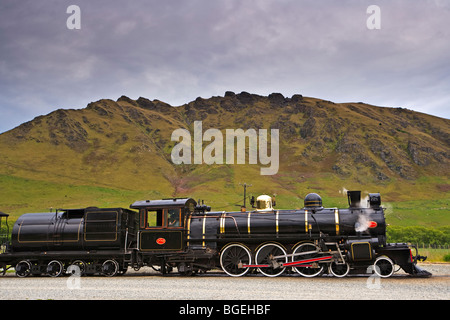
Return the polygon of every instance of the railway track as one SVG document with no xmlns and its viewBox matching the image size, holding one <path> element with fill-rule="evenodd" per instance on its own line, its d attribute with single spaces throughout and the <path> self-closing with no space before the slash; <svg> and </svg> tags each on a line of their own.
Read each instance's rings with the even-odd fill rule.
<svg viewBox="0 0 450 320">
<path fill-rule="evenodd" d="M 258 273 L 248 275 L 238 278 L 228 277 L 223 272 L 214 270 L 198 276 L 184 277 L 177 274 L 162 275 L 148 268 L 144 268 L 137 272 L 131 270 L 121 277 L 109 278 L 100 276 L 84 277 L 65 277 L 53 278 L 44 276 L 38 277 L 16 278 L 12 272 L 0 278 L 0 299 L 5 300 L 44 299 L 67 300 L 91 299 L 100 300 L 106 299 L 111 300 L 140 299 L 151 300 L 261 300 L 332 299 L 369 300 L 374 299 L 389 300 L 393 299 L 450 300 L 450 264 L 427 264 L 426 268 L 433 273 L 433 277 L 424 279 L 410 277 L 403 273 L 394 274 L 391 278 L 381 278 L 362 276 L 349 276 L 343 279 L 327 276 L 311 278 L 304 278 L 295 273 L 283 275 L 275 278 L 268 278 Z"/>
</svg>

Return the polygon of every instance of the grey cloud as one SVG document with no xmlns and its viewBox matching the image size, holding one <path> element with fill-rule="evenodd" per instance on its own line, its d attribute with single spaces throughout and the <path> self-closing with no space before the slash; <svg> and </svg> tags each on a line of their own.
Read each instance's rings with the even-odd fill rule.
<svg viewBox="0 0 450 320">
<path fill-rule="evenodd" d="M 449 66 L 447 61 L 450 50 L 448 24 L 450 11 L 446 1 L 421 0 L 412 2 L 403 0 L 379 1 L 382 17 L 382 30 L 367 30 L 366 25 L 366 9 L 373 1 L 337 1 L 260 0 L 256 1 L 228 0 L 209 1 L 205 0 L 131 1 L 76 1 L 81 8 L 82 30 L 68 30 L 65 26 L 67 16 L 66 9 L 73 1 L 20 1 L 4 0 L 0 5 L 0 32 L 2 39 L 0 58 L 0 110 L 9 119 L 0 121 L 0 132 L 59 107 L 84 107 L 88 102 L 103 98 L 115 99 L 123 94 L 136 98 L 140 96 L 163 100 L 175 105 L 191 101 L 198 96 L 222 95 L 227 90 L 266 94 L 280 92 L 288 96 L 297 93 L 339 102 L 358 101 L 387 106 L 402 106 L 448 118 Z"/>
</svg>

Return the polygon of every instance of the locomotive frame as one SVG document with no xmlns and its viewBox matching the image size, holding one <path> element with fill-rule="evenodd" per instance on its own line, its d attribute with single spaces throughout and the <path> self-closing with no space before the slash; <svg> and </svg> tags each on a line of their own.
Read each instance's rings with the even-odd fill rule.
<svg viewBox="0 0 450 320">
<path fill-rule="evenodd" d="M 220 267 L 227 275 L 238 277 L 255 271 L 272 278 L 288 271 L 295 272 L 305 277 L 315 277 L 325 273 L 342 278 L 351 272 L 366 273 L 372 270 L 381 277 L 388 277 L 393 274 L 397 265 L 412 276 L 429 277 L 430 273 L 417 267 L 416 262 L 427 258 L 412 253 L 410 244 L 386 244 L 386 223 L 379 193 L 369 194 L 368 207 L 362 207 L 360 191 L 348 191 L 349 209 L 323 208 L 320 195 L 310 194 L 305 197 L 305 208 L 293 210 L 274 210 L 270 196 L 259 196 L 255 210 L 234 212 L 218 211 L 212 212 L 210 207 L 201 205 L 191 198 L 177 198 L 137 201 L 130 205 L 130 209 L 112 208 L 59 209 L 55 213 L 23 214 L 16 222 L 13 228 L 11 238 L 4 239 L 0 256 L 0 269 L 4 272 L 14 266 L 17 276 L 39 275 L 60 276 L 78 267 L 81 274 L 102 274 L 108 277 L 123 274 L 131 267 L 136 270 L 147 265 L 164 274 L 171 272 L 175 267 L 182 276 L 205 272 Z"/>
</svg>

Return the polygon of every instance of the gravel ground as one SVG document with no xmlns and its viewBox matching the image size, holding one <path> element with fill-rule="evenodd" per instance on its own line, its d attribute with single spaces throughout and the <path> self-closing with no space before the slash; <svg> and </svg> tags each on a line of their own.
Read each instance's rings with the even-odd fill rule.
<svg viewBox="0 0 450 320">
<path fill-rule="evenodd" d="M 84 277 L 63 277 L 59 278 L 39 277 L 16 278 L 12 272 L 0 278 L 0 300 L 32 300 L 41 299 L 70 300 L 74 299 L 93 300 L 114 299 L 183 300 L 254 300 L 327 299 L 366 300 L 375 299 L 392 300 L 396 299 L 445 300 L 450 300 L 450 264 L 425 264 L 420 267 L 433 273 L 433 277 L 424 279 L 418 278 L 412 278 L 400 273 L 386 279 L 362 276 L 351 276 L 344 278 L 337 278 L 326 276 L 315 278 L 304 278 L 297 275 L 287 275 L 275 278 L 269 278 L 259 275 L 250 275 L 238 278 L 229 277 L 220 272 L 190 277 L 184 277 L 174 274 L 163 276 L 147 268 L 137 272 L 129 271 L 125 276 L 110 278 L 98 276 Z"/>
</svg>

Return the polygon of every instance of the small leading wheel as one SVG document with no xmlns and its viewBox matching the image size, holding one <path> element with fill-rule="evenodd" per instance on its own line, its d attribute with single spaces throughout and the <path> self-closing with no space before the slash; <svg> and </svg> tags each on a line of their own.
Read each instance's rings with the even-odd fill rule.
<svg viewBox="0 0 450 320">
<path fill-rule="evenodd" d="M 287 255 L 285 249 L 280 245 L 273 243 L 269 243 L 260 247 L 257 252 L 255 259 L 255 263 L 259 265 L 264 265 L 268 263 L 269 267 L 262 267 L 257 270 L 264 275 L 270 277 L 275 277 L 281 275 L 285 271 L 286 267 L 280 267 L 279 264 L 282 263 L 287 263 L 288 261 Z M 283 256 L 285 257 L 274 258 L 278 256 Z"/>
<path fill-rule="evenodd" d="M 86 263 L 81 260 L 76 260 L 67 268 L 66 272 L 67 274 L 81 276 L 85 274 L 86 270 Z"/>
<path fill-rule="evenodd" d="M 115 276 L 118 273 L 119 269 L 119 265 L 117 261 L 113 259 L 111 260 L 106 260 L 102 265 L 102 274 L 109 277 Z"/>
<path fill-rule="evenodd" d="M 57 260 L 52 260 L 54 261 L 50 261 L 47 266 L 47 274 L 52 277 L 57 277 L 61 275 L 64 269 L 62 262 Z"/>
<path fill-rule="evenodd" d="M 296 247 L 293 252 L 294 256 L 292 258 L 292 262 L 316 257 L 318 252 L 320 251 L 319 247 L 311 243 L 303 243 Z M 315 263 L 310 265 L 293 267 L 294 270 L 302 276 L 307 277 L 314 277 L 318 276 L 323 273 L 324 265 Z M 305 253 L 301 255 L 294 255 L 299 253 Z M 312 252 L 308 254 L 307 252 Z"/>
<path fill-rule="evenodd" d="M 348 263 L 339 264 L 333 261 L 333 262 L 330 263 L 329 268 L 329 272 L 336 277 L 344 277 L 349 273 L 350 269 L 350 267 Z"/>
<path fill-rule="evenodd" d="M 231 276 L 236 277 L 242 276 L 248 272 L 250 268 L 248 267 L 242 267 L 242 265 L 251 265 L 251 254 L 248 248 L 241 244 L 231 244 L 222 250 L 220 257 L 220 263 L 222 268 L 224 272 Z"/>
<path fill-rule="evenodd" d="M 31 272 L 31 265 L 30 261 L 26 260 L 23 260 L 18 263 L 17 263 L 15 267 L 16 275 L 19 277 L 27 277 Z"/>
<path fill-rule="evenodd" d="M 375 260 L 374 265 L 374 269 L 376 274 L 381 277 L 384 278 L 391 277 L 394 272 L 394 264 L 392 260 L 386 256 L 380 256 Z"/>
</svg>

